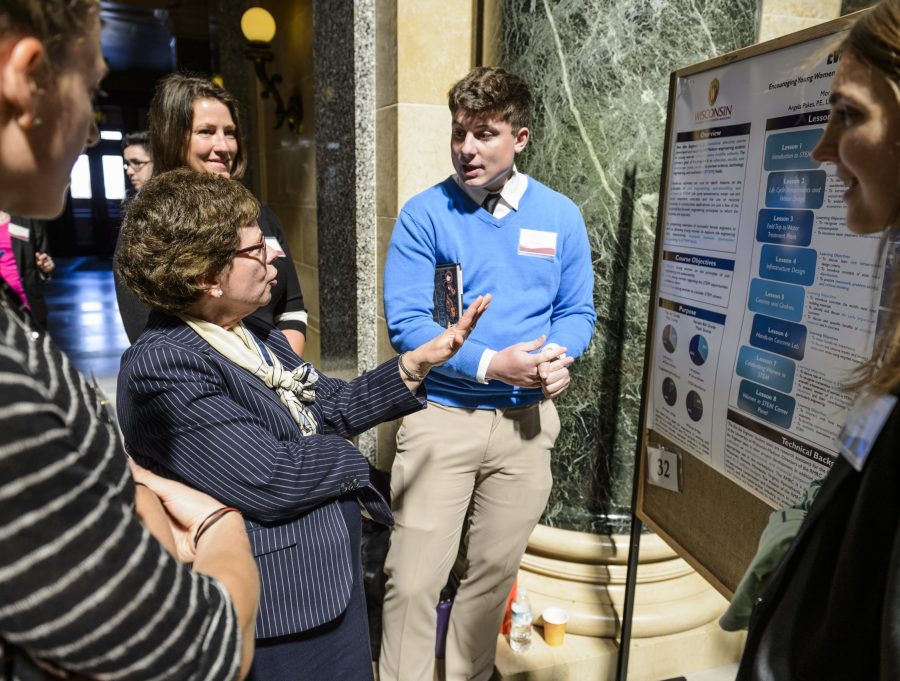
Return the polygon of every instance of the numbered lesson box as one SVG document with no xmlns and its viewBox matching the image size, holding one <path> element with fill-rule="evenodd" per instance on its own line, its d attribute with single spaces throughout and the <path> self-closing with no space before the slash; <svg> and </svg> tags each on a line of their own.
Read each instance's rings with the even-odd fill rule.
<svg viewBox="0 0 900 681">
<path fill-rule="evenodd" d="M 817 261 L 817 253 L 815 249 L 778 246 L 767 244 L 761 247 L 758 273 L 760 277 L 803 286 L 810 286 L 814 283 Z"/>
<path fill-rule="evenodd" d="M 823 169 L 802 171 L 772 172 L 767 179 L 765 202 L 766 208 L 818 209 L 822 207 L 824 199 L 824 191 L 826 184 L 826 173 Z"/>
<path fill-rule="evenodd" d="M 796 322 L 802 321 L 805 298 L 805 289 L 800 286 L 762 279 L 754 278 L 751 282 L 748 303 L 748 307 L 751 311 Z"/>
<path fill-rule="evenodd" d="M 749 346 L 742 346 L 739 352 L 736 369 L 736 373 L 743 378 L 749 379 L 770 388 L 787 393 L 792 390 L 794 381 L 796 364 L 792 360 Z"/>
<path fill-rule="evenodd" d="M 818 129 L 786 132 L 772 135 L 767 139 L 764 160 L 764 168 L 768 171 L 803 170 L 818 168 L 820 164 L 812 158 L 812 152 L 824 133 L 822 128 Z"/>
<path fill-rule="evenodd" d="M 761 209 L 758 215 L 756 239 L 758 242 L 789 246 L 807 246 L 811 243 L 814 217 L 814 213 L 809 210 L 787 210 Z"/>
<path fill-rule="evenodd" d="M 778 427 L 786 429 L 790 427 L 796 404 L 794 398 L 748 380 L 742 380 L 739 387 L 738 407 L 743 411 L 750 413 Z"/>
<path fill-rule="evenodd" d="M 807 335 L 807 328 L 802 325 L 756 313 L 753 318 L 750 337 L 750 344 L 755 347 L 796 360 L 803 360 Z"/>
</svg>

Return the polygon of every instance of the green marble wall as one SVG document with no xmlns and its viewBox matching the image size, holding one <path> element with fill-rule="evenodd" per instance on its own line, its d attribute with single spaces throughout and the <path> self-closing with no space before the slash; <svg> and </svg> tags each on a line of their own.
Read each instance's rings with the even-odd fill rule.
<svg viewBox="0 0 900 681">
<path fill-rule="evenodd" d="M 759 0 L 505 0 L 503 7 L 503 66 L 526 77 L 536 97 L 536 117 L 532 126 L 532 140 L 519 162 L 520 169 L 571 197 L 582 209 L 589 232 L 596 277 L 595 300 L 599 318 L 594 341 L 585 356 L 575 365 L 571 388 L 556 402 L 564 425 L 553 455 L 554 488 L 542 522 L 552 526 L 603 533 L 627 531 L 635 445 L 637 437 L 645 335 L 670 71 L 756 42 L 759 19 Z"/>
<path fill-rule="evenodd" d="M 876 0 L 842 0 L 841 15 L 843 15 L 863 9 L 870 7 L 876 4 Z"/>
</svg>

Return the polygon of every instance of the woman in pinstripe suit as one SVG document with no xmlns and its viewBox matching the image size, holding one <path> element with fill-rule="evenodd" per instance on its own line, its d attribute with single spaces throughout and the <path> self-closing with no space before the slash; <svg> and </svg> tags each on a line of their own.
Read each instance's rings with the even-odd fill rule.
<svg viewBox="0 0 900 681">
<path fill-rule="evenodd" d="M 359 552 L 360 509 L 379 523 L 391 524 L 390 510 L 369 481 L 368 463 L 348 439 L 369 428 L 425 407 L 425 396 L 421 381 L 430 368 L 451 358 L 465 340 L 490 298 L 478 298 L 458 324 L 424 345 L 384 364 L 348 383 L 326 377 L 294 354 L 281 331 L 248 315 L 268 300 L 276 271 L 257 223 L 258 203 L 239 182 L 209 174 L 178 169 L 151 179 L 133 202 L 124 221 L 118 267 L 121 278 L 154 312 L 144 333 L 124 356 L 119 378 L 118 411 L 127 446 L 139 462 L 161 474 L 183 480 L 242 510 L 261 575 L 262 593 L 257 628 L 257 651 L 251 679 L 370 679 L 372 675 Z"/>
</svg>

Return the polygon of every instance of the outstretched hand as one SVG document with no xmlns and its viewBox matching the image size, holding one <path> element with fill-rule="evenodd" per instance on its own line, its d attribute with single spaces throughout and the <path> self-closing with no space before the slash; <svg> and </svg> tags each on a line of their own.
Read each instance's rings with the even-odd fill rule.
<svg viewBox="0 0 900 681">
<path fill-rule="evenodd" d="M 403 360 L 405 366 L 422 377 L 434 366 L 440 365 L 450 360 L 462 346 L 476 326 L 483 313 L 487 310 L 492 297 L 490 293 L 477 298 L 468 308 L 456 324 L 450 327 L 434 338 L 413 350 L 405 353 Z"/>
</svg>

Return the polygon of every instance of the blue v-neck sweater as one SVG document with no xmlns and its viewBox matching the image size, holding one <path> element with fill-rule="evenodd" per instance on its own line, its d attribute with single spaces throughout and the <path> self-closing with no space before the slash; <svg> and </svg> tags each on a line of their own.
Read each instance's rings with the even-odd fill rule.
<svg viewBox="0 0 900 681">
<path fill-rule="evenodd" d="M 446 365 L 433 369 L 425 380 L 429 399 L 443 405 L 468 408 L 503 408 L 530 404 L 541 400 L 541 390 L 513 387 L 495 380 L 482 385 L 475 378 L 484 350 L 496 350 L 546 334 L 547 340 L 566 347 L 570 355 L 578 357 L 585 350 L 592 335 L 596 317 L 593 304 L 593 276 L 590 250 L 581 213 L 571 200 L 531 178 L 517 209 L 499 220 L 479 206 L 458 187 L 452 177 L 410 199 L 401 210 L 389 246 L 384 275 L 384 303 L 391 343 L 397 351 L 411 350 L 439 334 L 443 329 L 432 319 L 435 266 L 457 262 L 461 265 L 464 308 L 480 294 L 492 293 L 494 300 L 463 347 Z"/>
</svg>

